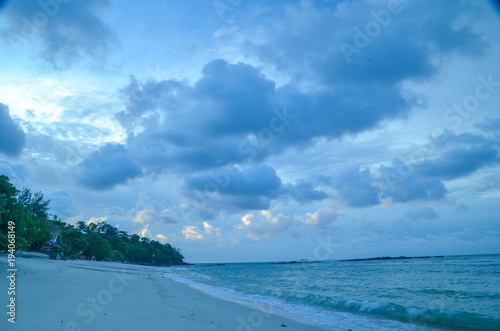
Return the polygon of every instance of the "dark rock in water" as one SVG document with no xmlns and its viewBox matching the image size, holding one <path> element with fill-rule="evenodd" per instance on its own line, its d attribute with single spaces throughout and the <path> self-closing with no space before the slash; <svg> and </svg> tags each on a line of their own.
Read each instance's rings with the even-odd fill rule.
<svg viewBox="0 0 500 331">
<path fill-rule="evenodd" d="M 409 257 L 402 256 L 398 257 L 380 257 L 370 258 L 352 259 L 340 260 L 341 262 L 354 261 L 363 261 L 382 260 L 392 260 L 411 259 L 421 259 L 438 258 L 442 258 L 445 256 L 431 256 L 413 257 Z"/>
<path fill-rule="evenodd" d="M 225 264 L 210 264 L 208 265 L 203 265 L 203 267 L 208 267 L 221 266 L 225 266 Z"/>
</svg>

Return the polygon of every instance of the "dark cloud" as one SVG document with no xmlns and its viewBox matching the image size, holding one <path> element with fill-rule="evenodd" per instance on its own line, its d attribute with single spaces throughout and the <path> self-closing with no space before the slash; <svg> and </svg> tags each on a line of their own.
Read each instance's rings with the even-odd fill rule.
<svg viewBox="0 0 500 331">
<path fill-rule="evenodd" d="M 57 69 L 63 68 L 91 60 L 95 66 L 99 66 L 106 60 L 107 54 L 118 42 L 114 34 L 102 19 L 102 14 L 110 5 L 110 1 L 91 0 L 85 1 L 37 1 L 21 0 L 19 1 L 9 1 L 2 12 L 8 23 L 8 29 L 2 36 L 15 48 L 35 40 L 39 43 L 41 58 Z"/>
<path fill-rule="evenodd" d="M 273 200 L 282 199 L 291 199 L 300 203 L 306 203 L 314 201 L 320 201 L 327 198 L 328 194 L 320 190 L 316 189 L 315 185 L 303 179 L 298 180 L 295 184 L 289 183 L 282 183 L 281 179 L 276 173 L 275 169 L 267 165 L 261 165 L 254 167 L 248 167 L 241 169 L 234 169 L 226 171 L 219 171 L 209 174 L 189 176 L 185 178 L 186 195 L 193 199 L 199 199 L 205 203 L 205 207 L 211 210 L 216 210 L 220 209 L 231 210 L 245 209 L 250 210 L 263 210 L 269 208 Z M 193 194 L 192 190 L 198 191 L 198 194 Z"/>
<path fill-rule="evenodd" d="M 255 67 L 242 63 L 230 64 L 222 60 L 214 60 L 205 65 L 202 77 L 191 86 L 179 81 L 150 81 L 140 84 L 134 79 L 121 92 L 126 101 L 126 108 L 116 116 L 130 133 L 129 144 L 130 151 L 144 167 L 157 171 L 172 169 L 179 171 L 188 171 L 218 168 L 230 164 L 240 164 L 261 162 L 270 156 L 279 154 L 292 147 L 311 146 L 319 138 L 325 137 L 330 139 L 339 138 L 347 134 L 355 134 L 375 127 L 386 119 L 404 116 L 414 102 L 402 96 L 398 87 L 379 85 L 367 89 L 362 86 L 340 85 L 335 90 L 313 91 L 304 92 L 298 85 L 290 84 L 278 88 Z"/>
<path fill-rule="evenodd" d="M 48 194 L 44 197 L 48 200 L 50 200 L 49 208 L 50 207 L 49 213 L 56 215 L 63 220 L 79 215 L 79 210 L 75 207 L 73 197 L 68 191 L 64 190 L 65 191 L 59 191 Z"/>
<path fill-rule="evenodd" d="M 500 158 L 498 154 L 498 150 L 500 146 L 500 141 L 499 137 L 484 136 L 484 135 L 472 133 L 466 133 L 456 134 L 446 130 L 441 136 L 436 139 L 435 149 L 437 156 L 431 155 L 426 155 L 427 159 L 411 165 L 419 176 L 438 178 L 442 180 L 448 180 L 469 175 L 481 168 L 500 162 Z"/>
<path fill-rule="evenodd" d="M 4 104 L 0 103 L 0 152 L 8 156 L 18 156 L 22 151 L 25 145 L 26 137 L 25 133 L 18 124 L 14 121 L 10 115 L 8 106 Z"/>
<path fill-rule="evenodd" d="M 351 167 L 343 171 L 333 179 L 333 186 L 336 190 L 341 200 L 345 202 L 350 207 L 367 207 L 379 204 L 380 203 L 379 196 L 380 191 L 378 187 L 374 186 L 374 181 L 370 170 L 366 169 L 361 171 L 356 167 Z"/>
<path fill-rule="evenodd" d="M 268 38 L 260 36 L 259 41 L 246 43 L 246 50 L 265 63 L 271 64 L 278 70 L 293 76 L 297 80 L 315 80 L 331 86 L 350 83 L 367 85 L 382 83 L 392 85 L 407 79 L 419 79 L 429 77 L 437 71 L 436 62 L 432 60 L 436 54 L 453 53 L 468 56 L 479 56 L 483 54 L 487 46 L 478 34 L 473 31 L 470 24 L 477 18 L 468 13 L 479 13 L 474 4 L 461 2 L 456 4 L 445 2 L 438 3 L 430 1 L 413 1 L 391 2 L 396 5 L 388 10 L 391 3 L 343 2 L 338 4 L 335 9 L 316 7 L 303 3 L 299 6 L 290 5 L 287 11 L 287 20 L 274 25 L 274 29 Z"/>
<path fill-rule="evenodd" d="M 29 179 L 30 175 L 29 171 L 24 165 L 20 164 L 13 164 L 7 161 L 0 160 L 0 175 L 6 175 L 10 180 L 16 187 L 25 187 Z"/>
<path fill-rule="evenodd" d="M 496 134 L 500 134 L 500 118 L 493 118 L 485 117 L 482 122 L 479 123 L 475 125 L 476 127 L 485 132 L 490 132 Z"/>
<path fill-rule="evenodd" d="M 188 188 L 208 193 L 215 192 L 225 195 L 237 195 L 264 196 L 276 197 L 282 185 L 281 179 L 277 176 L 276 171 L 271 167 L 266 165 L 262 165 L 257 167 L 243 170 L 235 169 L 230 173 L 228 173 L 224 176 L 217 176 L 216 174 L 208 175 L 189 176 L 185 178 L 186 184 Z"/>
<path fill-rule="evenodd" d="M 431 219 L 436 218 L 438 217 L 434 210 L 430 207 L 419 207 L 421 208 L 412 209 L 405 213 L 405 216 L 414 221 L 416 221 L 422 219 Z"/>
<path fill-rule="evenodd" d="M 392 162 L 392 166 L 381 166 L 379 170 L 381 176 L 377 179 L 381 189 L 382 197 L 386 198 L 391 197 L 393 201 L 402 203 L 417 200 L 438 200 L 443 198 L 447 192 L 447 191 L 443 183 L 439 180 L 435 178 L 427 178 L 418 176 L 412 173 L 404 162 L 398 159 L 397 159 Z"/>
<path fill-rule="evenodd" d="M 277 175 L 274 169 L 266 165 L 241 169 L 235 169 L 225 172 L 218 172 L 210 174 L 190 176 L 185 178 L 185 187 L 188 189 L 187 196 L 193 196 L 191 191 L 194 190 L 198 192 L 197 197 L 202 199 L 206 203 L 205 207 L 209 210 L 215 210 L 219 209 L 232 210 L 238 209 L 257 210 L 268 209 L 272 199 L 277 198 L 281 191 L 282 187 L 282 181 Z"/>
<path fill-rule="evenodd" d="M 394 160 L 392 166 L 382 166 L 379 170 L 378 184 L 381 188 L 383 197 L 392 197 L 394 202 L 406 202 L 416 200 L 437 200 L 443 198 L 447 191 L 442 181 L 450 180 L 470 175 L 483 168 L 500 163 L 499 151 L 500 143 L 498 136 L 489 136 L 473 133 L 467 133 L 456 134 L 446 130 L 442 135 L 429 140 L 428 148 L 413 151 L 410 155 L 414 153 L 421 158 L 412 162 L 399 159 Z"/>
<path fill-rule="evenodd" d="M 446 180 L 452 179 L 468 175 L 485 166 L 500 162 L 497 151 L 495 148 L 488 146 L 482 146 L 479 148 L 455 148 L 444 153 L 434 160 L 426 160 L 416 165 L 417 173 L 426 177 L 435 177 Z"/>
<path fill-rule="evenodd" d="M 92 153 L 79 164 L 77 174 L 79 183 L 89 188 L 97 190 L 104 190 L 109 189 L 118 184 L 122 184 L 140 175 L 142 171 L 130 158 L 126 149 L 123 145 L 117 144 L 106 144 L 98 150 Z"/>
<path fill-rule="evenodd" d="M 296 201 L 300 203 L 307 203 L 315 201 L 320 201 L 325 199 L 329 197 L 329 196 L 326 192 L 316 189 L 313 183 L 307 181 L 303 179 L 299 179 L 295 184 L 286 184 L 283 189 L 286 194 Z"/>
</svg>

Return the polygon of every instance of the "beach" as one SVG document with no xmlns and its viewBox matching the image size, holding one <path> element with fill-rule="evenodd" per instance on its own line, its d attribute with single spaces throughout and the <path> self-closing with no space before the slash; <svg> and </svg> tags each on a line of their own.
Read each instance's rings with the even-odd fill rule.
<svg viewBox="0 0 500 331">
<path fill-rule="evenodd" d="M 2 306 L 4 310 L 0 324 L 0 330 L 246 330 L 341 330 L 315 324 L 306 319 L 286 312 L 278 308 L 239 300 L 226 300 L 164 277 L 162 268 L 110 262 L 84 261 L 63 261 L 21 258 L 15 260 L 15 296 L 8 295 L 8 290 L 13 278 L 1 277 L 0 288 Z M 9 321 L 8 306 L 11 297 L 15 297 L 15 324 Z M 6 255 L 0 257 L 0 267 L 5 275 L 9 275 Z"/>
</svg>

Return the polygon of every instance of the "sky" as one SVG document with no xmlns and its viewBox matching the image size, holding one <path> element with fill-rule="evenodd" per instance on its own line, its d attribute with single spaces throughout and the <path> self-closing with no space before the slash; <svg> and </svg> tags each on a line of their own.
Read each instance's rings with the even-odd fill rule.
<svg viewBox="0 0 500 331">
<path fill-rule="evenodd" d="M 408 256 L 500 253 L 500 8 L 492 1 L 421 0 L 373 1 L 305 0 L 301 1 L 195 0 L 191 1 L 19 0 L 0 3 L 0 174 L 6 174 L 16 187 L 40 191 L 51 201 L 49 212 L 70 223 L 105 221 L 119 229 L 181 248 L 187 262 L 236 262 L 339 259 L 384 256 Z"/>
</svg>

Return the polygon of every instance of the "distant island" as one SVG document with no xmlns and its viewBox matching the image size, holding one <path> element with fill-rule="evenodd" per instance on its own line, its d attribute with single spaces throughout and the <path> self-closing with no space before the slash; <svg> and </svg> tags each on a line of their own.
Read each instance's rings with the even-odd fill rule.
<svg viewBox="0 0 500 331">
<path fill-rule="evenodd" d="M 411 259 L 421 259 L 438 258 L 442 258 L 445 256 L 431 256 L 411 257 L 407 257 L 403 256 L 395 257 L 387 257 L 389 256 L 385 257 L 365 258 L 355 259 L 351 259 L 339 260 L 340 262 L 355 261 L 363 261 L 382 260 L 392 260 Z"/>
<path fill-rule="evenodd" d="M 12 254 L 16 251 L 24 251 L 44 253 L 54 259 L 75 259 L 117 261 L 136 264 L 159 265 L 185 265 L 184 258 L 179 249 L 172 247 L 169 243 L 164 244 L 136 234 L 131 235 L 103 221 L 97 223 L 80 221 L 74 225 L 67 223 L 48 213 L 50 201 L 45 200 L 42 192 L 33 193 L 28 189 L 19 190 L 11 184 L 8 177 L 0 174 L 0 252 L 7 252 Z"/>
</svg>

